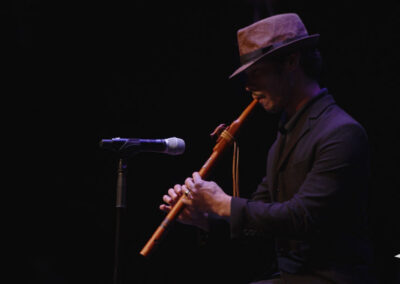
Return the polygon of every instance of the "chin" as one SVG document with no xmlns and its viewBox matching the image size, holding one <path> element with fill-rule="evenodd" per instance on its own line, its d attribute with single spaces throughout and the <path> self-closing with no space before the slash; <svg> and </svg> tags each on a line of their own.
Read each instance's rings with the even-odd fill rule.
<svg viewBox="0 0 400 284">
<path fill-rule="evenodd" d="M 272 101 L 270 97 L 264 97 L 259 100 L 259 102 L 266 111 L 270 113 L 276 113 L 278 105 Z"/>
<path fill-rule="evenodd" d="M 279 106 L 275 105 L 268 104 L 264 104 L 263 106 L 265 110 L 269 113 L 276 114 L 274 113 L 278 113 L 282 110 L 281 109 Z"/>
</svg>

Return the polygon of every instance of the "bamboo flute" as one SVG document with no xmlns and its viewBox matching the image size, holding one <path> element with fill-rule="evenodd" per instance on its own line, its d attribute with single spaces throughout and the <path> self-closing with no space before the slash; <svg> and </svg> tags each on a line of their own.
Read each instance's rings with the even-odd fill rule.
<svg viewBox="0 0 400 284">
<path fill-rule="evenodd" d="M 230 124 L 221 134 L 219 137 L 211 155 L 199 171 L 200 176 L 204 179 L 206 178 L 222 155 L 229 147 L 233 142 L 239 130 L 249 115 L 258 103 L 258 99 L 254 99 L 246 108 L 237 119 Z M 140 252 L 140 254 L 146 257 L 148 256 L 160 241 L 167 228 L 172 221 L 176 218 L 184 206 L 183 199 L 187 197 L 183 194 L 169 212 L 161 223 L 143 248 Z"/>
</svg>

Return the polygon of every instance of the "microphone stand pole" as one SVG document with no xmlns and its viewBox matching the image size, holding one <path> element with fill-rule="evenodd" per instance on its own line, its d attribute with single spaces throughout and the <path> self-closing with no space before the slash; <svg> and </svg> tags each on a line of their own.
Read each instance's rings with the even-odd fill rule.
<svg viewBox="0 0 400 284">
<path fill-rule="evenodd" d="M 114 267 L 113 284 L 122 284 L 123 276 L 125 272 L 124 262 L 125 258 L 124 247 L 124 243 L 123 241 L 125 236 L 124 234 L 125 232 L 124 221 L 126 213 L 126 180 L 127 162 L 125 158 L 120 158 L 119 160 L 116 193 L 116 217 L 115 244 L 114 263 Z"/>
</svg>

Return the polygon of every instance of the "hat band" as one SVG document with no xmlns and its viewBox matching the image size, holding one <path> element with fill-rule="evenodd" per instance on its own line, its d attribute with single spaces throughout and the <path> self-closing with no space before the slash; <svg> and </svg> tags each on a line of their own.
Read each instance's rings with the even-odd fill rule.
<svg viewBox="0 0 400 284">
<path fill-rule="evenodd" d="M 241 55 L 240 57 L 240 61 L 242 65 L 246 64 L 259 57 L 271 51 L 272 50 L 277 48 L 292 41 L 307 37 L 309 35 L 303 35 L 291 38 L 290 38 L 280 42 L 264 47 L 258 49 L 246 54 Z"/>
<path fill-rule="evenodd" d="M 242 65 L 246 64 L 251 61 L 266 53 L 271 50 L 274 46 L 275 45 L 269 45 L 269 46 L 261 48 L 246 54 L 240 56 L 240 61 Z"/>
</svg>

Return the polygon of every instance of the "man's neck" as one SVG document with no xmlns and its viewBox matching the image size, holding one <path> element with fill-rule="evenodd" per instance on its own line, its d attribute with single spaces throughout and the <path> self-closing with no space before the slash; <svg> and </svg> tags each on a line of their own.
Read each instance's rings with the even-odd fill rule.
<svg viewBox="0 0 400 284">
<path fill-rule="evenodd" d="M 320 93 L 321 89 L 319 85 L 316 81 L 312 81 L 307 84 L 305 84 L 301 86 L 295 90 L 291 99 L 291 100 L 285 109 L 285 110 L 287 114 L 287 119 L 291 117 L 299 110 L 311 99 L 316 96 Z"/>
</svg>

